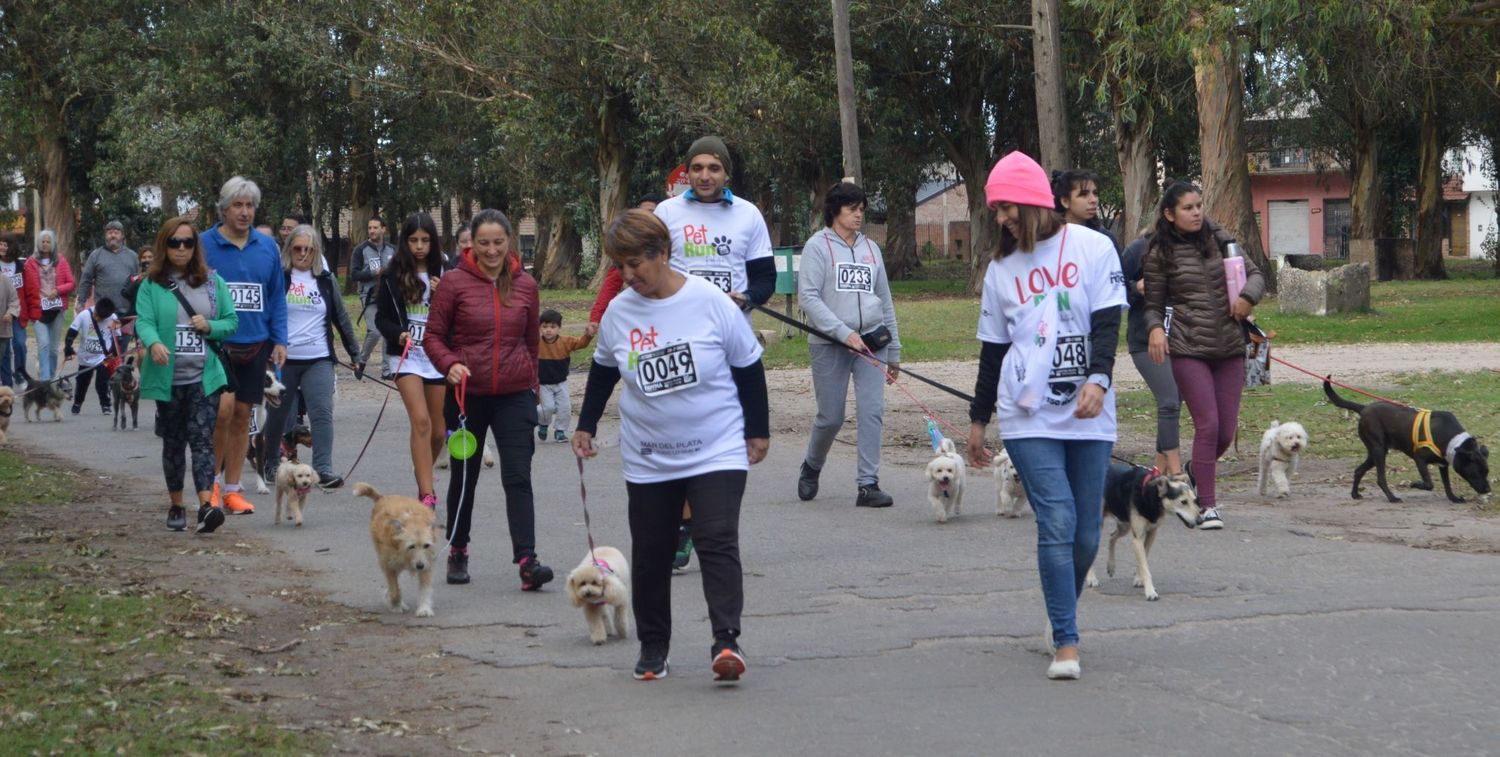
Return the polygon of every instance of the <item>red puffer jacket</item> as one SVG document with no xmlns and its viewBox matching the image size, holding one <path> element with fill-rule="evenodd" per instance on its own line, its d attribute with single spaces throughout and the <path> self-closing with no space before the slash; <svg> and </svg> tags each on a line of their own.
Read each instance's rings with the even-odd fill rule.
<svg viewBox="0 0 1500 757">
<path fill-rule="evenodd" d="M 461 363 L 470 371 L 468 392 L 490 396 L 536 389 L 539 341 L 538 284 L 521 268 L 519 260 L 512 258 L 512 287 L 506 302 L 502 305 L 499 291 L 493 280 L 480 271 L 471 258 L 464 257 L 457 268 L 445 275 L 432 296 L 426 333 L 421 344 L 434 366 L 446 375 L 454 364 Z"/>
</svg>

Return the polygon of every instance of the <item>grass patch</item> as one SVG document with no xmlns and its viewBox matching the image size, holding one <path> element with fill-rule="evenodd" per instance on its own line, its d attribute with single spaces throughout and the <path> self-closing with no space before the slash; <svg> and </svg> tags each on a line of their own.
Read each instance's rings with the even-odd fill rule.
<svg viewBox="0 0 1500 757">
<path fill-rule="evenodd" d="M 1443 343 L 1493 340 L 1495 332 L 1494 324 L 1500 319 L 1500 279 L 1468 278 L 1446 281 L 1405 281 L 1372 283 L 1372 312 L 1325 317 L 1280 313 L 1273 299 L 1268 299 L 1258 310 L 1262 327 L 1276 330 L 1280 345 L 1394 342 Z"/>
<path fill-rule="evenodd" d="M 37 503 L 43 504 L 70 500 L 83 490 L 86 480 L 74 471 L 61 468 L 45 468 L 26 464 L 23 457 L 13 452 L 0 450 L 0 516 L 6 515 L 19 505 Z"/>
<path fill-rule="evenodd" d="M 1240 416 L 1240 455 L 1257 455 L 1261 433 L 1275 421 L 1297 421 L 1308 430 L 1310 441 L 1306 454 L 1312 457 L 1336 459 L 1363 459 L 1366 450 L 1358 437 L 1354 416 L 1329 404 L 1319 384 L 1278 384 L 1245 391 Z M 1426 408 L 1454 412 L 1469 432 L 1487 444 L 1500 438 L 1500 407 L 1494 400 L 1500 393 L 1500 373 L 1488 372 L 1441 372 L 1399 375 L 1388 379 L 1390 386 L 1360 388 Z M 1120 393 L 1117 408 L 1119 422 L 1129 430 L 1155 438 L 1155 403 L 1148 389 Z M 1182 415 L 1182 443 L 1185 451 L 1190 448 L 1194 428 L 1185 406 Z M 1360 402 L 1371 401 L 1347 391 L 1340 394 Z"/>
</svg>

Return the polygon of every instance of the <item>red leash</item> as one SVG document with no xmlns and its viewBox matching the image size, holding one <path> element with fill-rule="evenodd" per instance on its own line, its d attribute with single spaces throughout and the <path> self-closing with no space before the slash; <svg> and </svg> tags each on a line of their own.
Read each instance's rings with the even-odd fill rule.
<svg viewBox="0 0 1500 757">
<path fill-rule="evenodd" d="M 1332 385 L 1380 401 L 1404 407 L 1411 408 L 1410 404 L 1371 393 L 1341 382 L 1332 380 L 1331 377 L 1318 374 L 1271 355 L 1269 359 L 1299 372 L 1318 379 L 1327 381 Z"/>
</svg>

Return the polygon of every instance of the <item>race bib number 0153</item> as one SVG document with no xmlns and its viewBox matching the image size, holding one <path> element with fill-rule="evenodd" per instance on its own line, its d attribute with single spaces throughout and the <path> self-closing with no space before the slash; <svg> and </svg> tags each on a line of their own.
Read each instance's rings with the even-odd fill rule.
<svg viewBox="0 0 1500 757">
<path fill-rule="evenodd" d="M 1086 339 L 1085 335 L 1065 335 L 1059 337 L 1055 349 L 1049 379 L 1053 381 L 1071 381 L 1086 378 L 1088 360 Z"/>
<path fill-rule="evenodd" d="M 699 381 L 690 343 L 682 342 L 640 354 L 636 363 L 636 374 L 638 383 L 645 396 L 652 397 L 672 393 L 695 386 Z"/>
<path fill-rule="evenodd" d="M 721 270 L 711 269 L 703 269 L 701 270 L 690 270 L 691 274 L 707 280 L 722 291 L 727 294 L 732 291 L 732 277 L 730 272 Z"/>
<path fill-rule="evenodd" d="M 256 283 L 228 283 L 228 287 L 236 311 L 243 312 L 263 312 L 263 296 L 261 284 Z"/>
<path fill-rule="evenodd" d="M 179 355 L 196 355 L 200 356 L 205 354 L 205 347 L 201 332 L 189 325 L 183 325 L 179 324 L 176 329 L 175 348 L 175 353 Z"/>
<path fill-rule="evenodd" d="M 872 266 L 856 263 L 838 263 L 836 267 L 836 291 L 844 292 L 873 293 L 873 286 L 874 272 Z"/>
</svg>

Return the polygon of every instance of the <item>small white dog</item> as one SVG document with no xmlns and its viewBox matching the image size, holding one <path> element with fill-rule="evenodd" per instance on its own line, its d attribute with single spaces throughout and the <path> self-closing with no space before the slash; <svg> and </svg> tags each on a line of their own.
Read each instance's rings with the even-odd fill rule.
<svg viewBox="0 0 1500 757">
<path fill-rule="evenodd" d="M 589 628 L 590 639 L 596 645 L 604 643 L 611 631 L 608 608 L 612 608 L 612 630 L 615 636 L 624 640 L 628 633 L 627 617 L 630 608 L 629 567 L 622 552 L 614 547 L 601 546 L 586 555 L 580 563 L 567 577 L 566 590 L 573 606 L 582 608 Z"/>
<path fill-rule="evenodd" d="M 929 482 L 928 498 L 939 523 L 946 523 L 948 518 L 960 515 L 966 475 L 966 465 L 951 439 L 945 438 L 941 441 L 938 454 L 926 465 L 926 477 Z"/>
<path fill-rule="evenodd" d="M 1028 504 L 1028 499 L 1018 471 L 1011 460 L 1007 451 L 1002 448 L 993 462 L 994 475 L 997 486 L 997 516 L 1015 518 L 1020 516 L 1022 506 Z"/>
<path fill-rule="evenodd" d="M 1279 423 L 1273 421 L 1272 426 L 1264 433 L 1260 445 L 1258 473 L 1258 493 L 1262 496 L 1268 495 L 1268 488 L 1274 486 L 1274 497 L 1287 498 L 1290 492 L 1289 475 L 1295 475 L 1300 454 L 1309 444 L 1309 437 L 1303 426 L 1295 422 Z"/>
<path fill-rule="evenodd" d="M 287 519 L 294 521 L 299 528 L 303 523 L 302 511 L 305 506 L 307 496 L 319 479 L 318 475 L 311 465 L 292 462 L 284 457 L 276 471 L 276 507 L 273 525 L 280 524 L 283 508 L 283 499 L 286 503 Z"/>
</svg>

